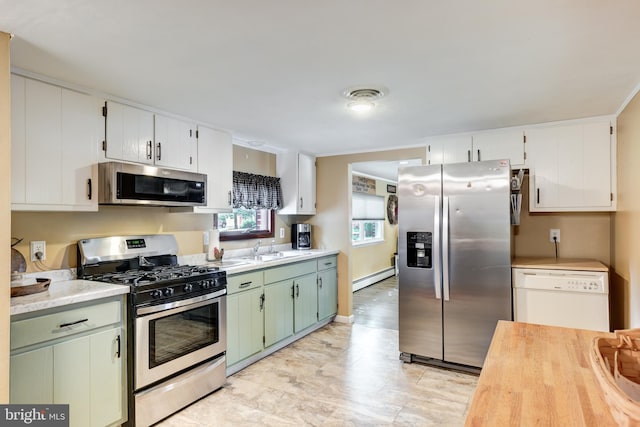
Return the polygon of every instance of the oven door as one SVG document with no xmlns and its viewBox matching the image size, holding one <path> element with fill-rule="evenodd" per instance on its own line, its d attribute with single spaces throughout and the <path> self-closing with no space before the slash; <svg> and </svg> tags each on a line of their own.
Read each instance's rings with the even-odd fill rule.
<svg viewBox="0 0 640 427">
<path fill-rule="evenodd" d="M 141 308 L 137 309 L 135 340 L 135 389 L 137 390 L 198 364 L 226 351 L 226 290 L 166 304 Z"/>
</svg>

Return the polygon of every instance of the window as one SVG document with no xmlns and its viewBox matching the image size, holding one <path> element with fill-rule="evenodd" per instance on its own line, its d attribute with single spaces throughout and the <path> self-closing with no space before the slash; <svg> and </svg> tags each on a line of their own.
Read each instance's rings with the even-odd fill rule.
<svg viewBox="0 0 640 427">
<path fill-rule="evenodd" d="M 359 193 L 352 193 L 352 222 L 351 239 L 353 245 L 367 244 L 384 241 L 384 220 L 385 216 L 384 201 L 384 196 L 378 196 Z"/>
<path fill-rule="evenodd" d="M 280 178 L 233 171 L 233 211 L 229 213 L 219 213 L 214 216 L 214 226 L 220 230 L 220 241 L 274 237 L 274 211 L 282 207 L 282 195 L 280 183 Z"/>
<path fill-rule="evenodd" d="M 274 211 L 269 209 L 256 209 L 234 208 L 232 213 L 220 213 L 215 216 L 215 227 L 220 230 L 220 240 L 235 240 L 259 238 L 274 237 L 273 225 L 274 223 Z"/>
</svg>

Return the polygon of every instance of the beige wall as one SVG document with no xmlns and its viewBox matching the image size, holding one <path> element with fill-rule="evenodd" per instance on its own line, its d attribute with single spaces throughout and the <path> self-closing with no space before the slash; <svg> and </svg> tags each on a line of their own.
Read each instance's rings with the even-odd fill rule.
<svg viewBox="0 0 640 427">
<path fill-rule="evenodd" d="M 0 277 L 4 277 L 3 282 L 10 281 L 10 252 L 9 247 L 6 243 L 10 241 L 11 233 L 10 190 L 11 165 L 10 138 L 10 49 L 9 34 L 0 32 L 0 241 L 6 242 L 0 251 Z M 10 289 L 6 284 L 0 287 L 0 403 L 5 404 L 9 402 L 9 327 L 10 317 L 9 313 Z"/>
<path fill-rule="evenodd" d="M 370 245 L 356 246 L 352 248 L 352 282 L 387 269 L 392 266 L 392 259 L 397 248 L 397 224 L 391 225 L 387 219 L 384 222 L 384 242 Z M 386 214 L 386 208 L 389 195 L 386 190 L 387 184 L 395 184 L 397 183 L 378 179 L 376 182 L 376 195 L 385 197 L 385 216 Z"/>
<path fill-rule="evenodd" d="M 317 194 L 317 214 L 309 218 L 309 222 L 314 226 L 313 247 L 336 249 L 340 251 L 338 258 L 338 315 L 347 317 L 352 315 L 352 286 L 351 255 L 350 226 L 351 186 L 351 163 L 357 162 L 402 160 L 419 158 L 425 161 L 426 152 L 424 148 L 404 149 L 338 156 L 318 157 L 317 162 L 316 188 Z"/>
<path fill-rule="evenodd" d="M 25 239 L 16 248 L 27 258 L 27 271 L 31 272 L 45 269 L 76 268 L 77 241 L 84 238 L 118 235 L 168 233 L 176 235 L 180 255 L 200 253 L 204 252 L 203 241 L 203 232 L 213 227 L 213 215 L 207 214 L 174 213 L 169 208 L 149 207 L 101 206 L 98 212 L 14 212 L 11 216 L 11 236 Z M 234 146 L 234 170 L 275 176 L 275 155 L 246 148 Z M 47 257 L 42 268 L 29 260 L 29 242 L 33 240 L 45 240 L 47 244 Z M 239 241 L 237 242 L 225 242 L 222 246 L 227 249 L 241 248 L 253 245 L 256 241 Z M 288 229 L 284 220 L 276 215 L 276 227 L 281 226 Z M 276 238 L 277 243 L 285 242 L 289 233 L 282 239 Z"/>
<path fill-rule="evenodd" d="M 617 157 L 618 209 L 613 216 L 612 227 L 612 264 L 614 271 L 612 275 L 613 308 L 612 313 L 616 322 L 613 327 L 640 327 L 640 166 L 640 93 L 636 95 L 617 118 Z"/>
<path fill-rule="evenodd" d="M 549 241 L 549 229 L 560 229 L 561 239 L 558 248 L 558 256 L 564 258 L 590 258 L 598 260 L 610 266 L 610 236 L 611 214 L 607 212 L 581 213 L 529 213 L 528 208 L 528 177 L 525 176 L 520 226 L 513 226 L 515 256 L 524 257 L 555 257 L 555 245 Z"/>
</svg>

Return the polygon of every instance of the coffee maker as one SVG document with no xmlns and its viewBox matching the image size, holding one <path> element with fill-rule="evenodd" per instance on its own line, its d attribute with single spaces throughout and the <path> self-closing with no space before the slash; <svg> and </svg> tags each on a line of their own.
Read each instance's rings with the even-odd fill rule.
<svg viewBox="0 0 640 427">
<path fill-rule="evenodd" d="M 291 229 L 291 237 L 292 249 L 296 249 L 300 250 L 311 249 L 311 225 L 302 223 L 303 224 L 292 224 Z"/>
</svg>

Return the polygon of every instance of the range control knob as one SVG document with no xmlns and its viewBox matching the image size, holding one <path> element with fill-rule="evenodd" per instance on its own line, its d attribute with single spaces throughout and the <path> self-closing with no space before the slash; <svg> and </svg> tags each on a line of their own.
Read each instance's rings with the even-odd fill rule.
<svg viewBox="0 0 640 427">
<path fill-rule="evenodd" d="M 187 283 L 186 285 L 185 283 L 183 290 L 184 288 L 184 292 L 191 292 L 193 289 L 193 285 L 191 283 Z"/>
<path fill-rule="evenodd" d="M 163 292 L 164 296 L 168 297 L 173 295 L 174 293 L 174 289 L 172 288 L 165 288 Z"/>
<path fill-rule="evenodd" d="M 152 298 L 157 299 L 162 297 L 163 295 L 162 291 L 160 290 L 153 290 L 150 294 Z"/>
<path fill-rule="evenodd" d="M 211 286 L 211 284 L 209 280 L 203 280 L 201 283 L 201 287 L 204 289 L 209 289 Z"/>
</svg>

